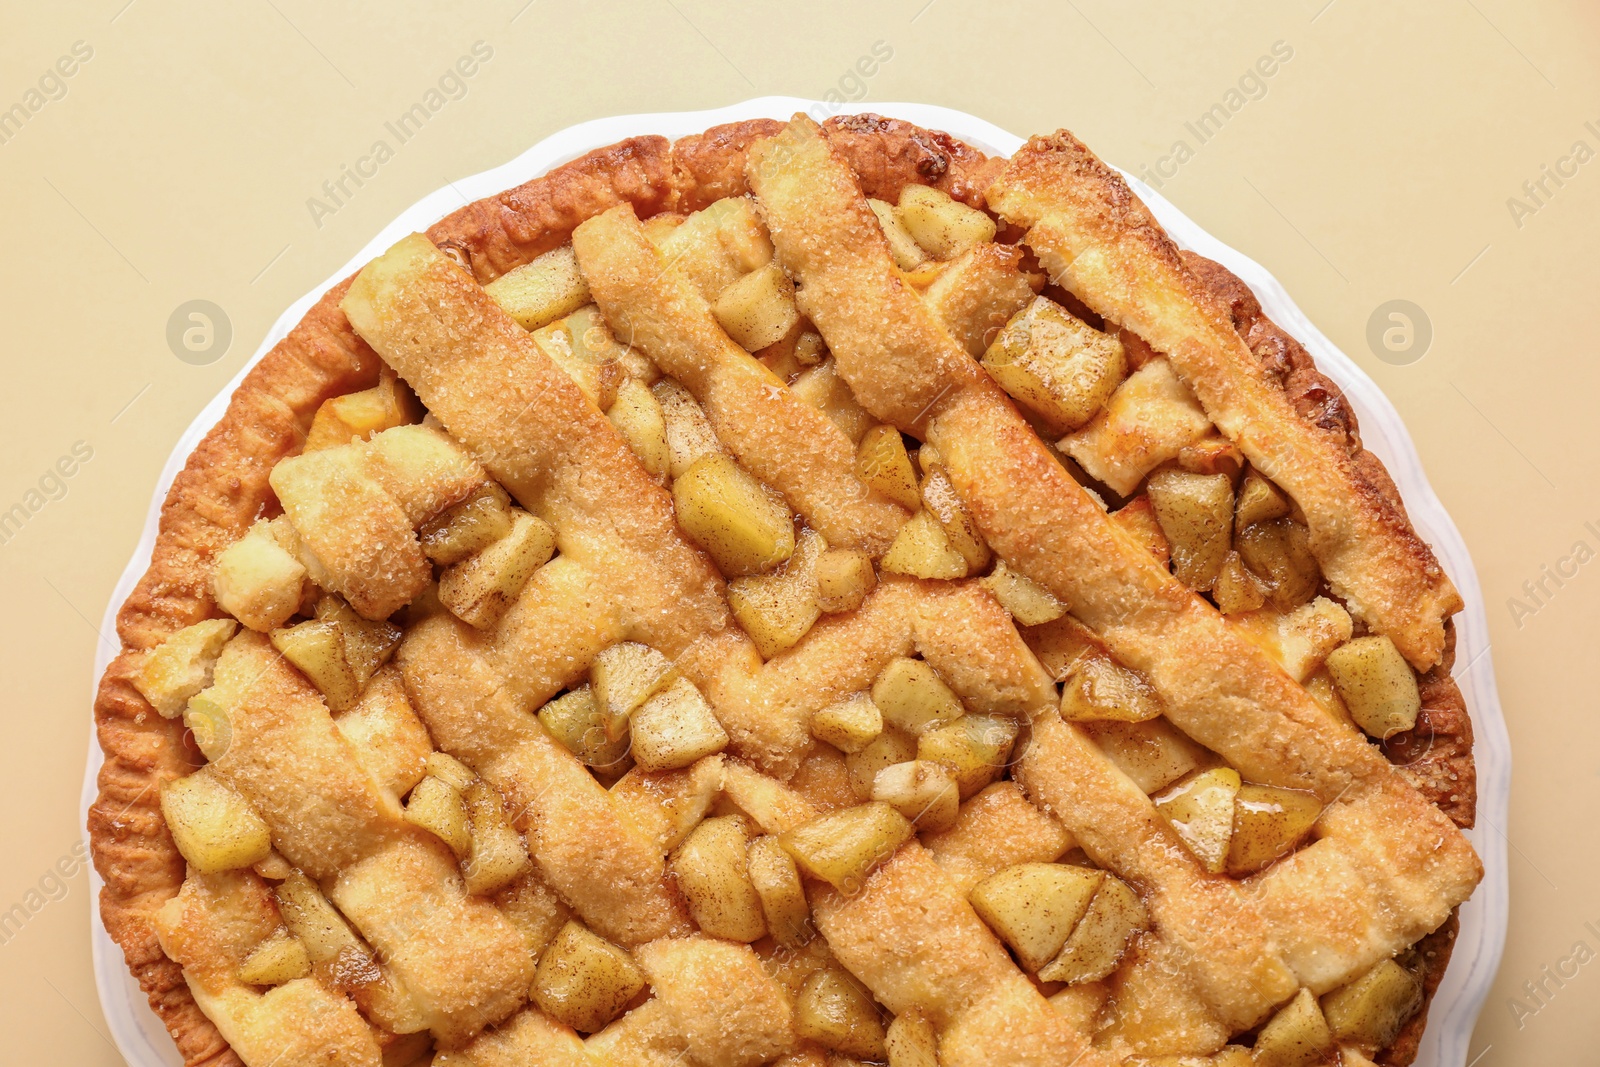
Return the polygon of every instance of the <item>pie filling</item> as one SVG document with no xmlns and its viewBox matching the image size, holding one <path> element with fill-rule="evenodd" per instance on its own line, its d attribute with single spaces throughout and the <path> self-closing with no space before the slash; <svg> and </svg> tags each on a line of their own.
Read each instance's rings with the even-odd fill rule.
<svg viewBox="0 0 1600 1067">
<path fill-rule="evenodd" d="M 1306 419 L 1126 188 L 1068 135 L 1034 139 L 1000 173 L 983 209 L 910 183 L 893 203 L 868 198 L 821 130 L 802 117 L 748 151 L 748 190 L 685 216 L 614 207 L 579 224 L 570 242 L 484 284 L 420 234 L 405 238 L 359 273 L 341 308 L 386 365 L 378 385 L 323 402 L 301 449 L 271 470 L 278 505 L 214 560 L 215 617 L 178 631 L 143 657 L 135 683 L 153 708 L 191 731 L 201 765 L 163 786 L 160 807 L 189 873 L 154 925 L 198 1003 L 245 1064 L 703 1064 L 1365 1064 L 1384 1057 L 1438 981 L 1419 942 L 1448 923 L 1481 874 L 1467 841 L 1377 745 L 1418 726 L 1419 676 L 1440 664 L 1457 596 L 1397 510 L 1361 491 L 1335 432 Z"/>
</svg>

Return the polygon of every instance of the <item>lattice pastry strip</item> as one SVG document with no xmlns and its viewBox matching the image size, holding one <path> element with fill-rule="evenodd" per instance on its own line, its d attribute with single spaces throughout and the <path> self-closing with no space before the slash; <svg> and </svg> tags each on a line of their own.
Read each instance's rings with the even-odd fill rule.
<svg viewBox="0 0 1600 1067">
<path fill-rule="evenodd" d="M 614 329 L 688 389 L 703 405 L 719 438 L 756 477 L 782 494 L 790 505 L 835 546 L 865 549 L 874 557 L 886 550 L 906 515 L 903 509 L 864 487 L 855 476 L 855 450 L 844 434 L 819 411 L 795 397 L 783 382 L 729 338 L 712 314 L 711 306 L 683 273 L 659 254 L 628 206 L 622 206 L 586 222 L 573 233 L 573 244 L 592 295 Z"/>
<path fill-rule="evenodd" d="M 235 638 L 221 654 L 210 693 L 227 708 L 232 737 L 227 749 L 211 764 L 216 774 L 247 799 L 272 830 L 274 841 L 287 859 L 310 878 L 328 883 L 330 897 L 383 956 L 386 965 L 421 1013 L 424 1023 L 442 1037 L 459 1038 L 512 1011 L 522 999 L 531 971 L 520 936 L 488 902 L 466 895 L 453 858 L 430 836 L 406 823 L 393 799 L 381 790 L 335 725 L 318 693 L 257 635 L 246 633 Z"/>
<path fill-rule="evenodd" d="M 183 967 L 188 986 L 234 1050 L 247 1063 L 282 1062 L 285 1066 L 326 1062 L 376 1067 L 382 1059 L 379 1034 L 365 1021 L 352 1000 L 313 977 L 296 978 L 262 993 L 238 978 L 237 972 L 254 948 L 273 934 L 280 924 L 269 887 L 249 869 L 209 874 L 193 874 L 159 914 L 157 929 L 164 950 Z"/>
<path fill-rule="evenodd" d="M 555 526 L 559 551 L 593 574 L 627 575 L 607 588 L 608 601 L 618 605 L 628 635 L 673 655 L 701 633 L 720 629 L 726 618 L 721 582 L 705 560 L 678 536 L 667 494 L 649 478 L 610 423 L 583 396 L 577 386 L 475 282 L 422 237 L 415 236 L 366 268 L 342 303 L 354 327 L 416 391 L 432 413 L 524 507 Z"/>
</svg>

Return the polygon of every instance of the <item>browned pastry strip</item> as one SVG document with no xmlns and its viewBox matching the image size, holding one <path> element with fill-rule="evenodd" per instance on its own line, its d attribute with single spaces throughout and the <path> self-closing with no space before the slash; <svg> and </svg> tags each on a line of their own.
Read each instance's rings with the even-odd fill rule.
<svg viewBox="0 0 1600 1067">
<path fill-rule="evenodd" d="M 1108 320 L 1134 332 L 1169 359 L 1223 433 L 1294 498 L 1307 515 L 1313 547 L 1332 589 L 1348 601 L 1353 612 L 1391 640 L 1422 671 L 1437 663 L 1444 646 L 1443 622 L 1463 605 L 1457 592 L 1394 501 L 1386 478 L 1374 480 L 1370 464 L 1353 460 L 1348 431 L 1330 411 L 1309 422 L 1240 336 L 1235 321 L 1182 259 L 1170 239 L 1120 178 L 1068 132 L 1034 138 L 1015 155 L 987 194 L 991 206 L 1010 222 L 1030 228 L 1025 240 L 1057 281 Z"/>
<path fill-rule="evenodd" d="M 716 321 L 709 304 L 685 274 L 663 261 L 629 207 L 620 206 L 586 222 L 574 232 L 573 246 L 593 297 L 612 326 L 700 400 L 719 437 L 758 479 L 782 493 L 795 510 L 834 547 L 862 548 L 877 557 L 887 549 L 907 516 L 904 509 L 864 486 L 855 476 L 855 450 L 851 441 L 825 414 L 792 394 L 778 377 L 732 341 Z"/>
</svg>

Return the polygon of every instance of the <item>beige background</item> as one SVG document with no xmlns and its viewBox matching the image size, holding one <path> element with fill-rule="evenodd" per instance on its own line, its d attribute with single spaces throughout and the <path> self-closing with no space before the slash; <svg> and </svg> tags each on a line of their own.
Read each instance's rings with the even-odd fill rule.
<svg viewBox="0 0 1600 1067">
<path fill-rule="evenodd" d="M 84 5 L 8 5 L 0 38 L 0 108 L 11 107 L 80 40 L 93 55 L 0 151 L 6 387 L 0 391 L 0 512 L 21 501 L 79 440 L 94 453 L 0 550 L 7 600 L 0 664 L 7 686 L 0 911 L 30 899 L 44 905 L 0 949 L 0 1026 L 9 1062 L 117 1064 L 97 1007 L 89 960 L 90 896 L 81 870 L 47 896 L 27 897 L 80 837 L 78 810 L 96 622 L 135 540 L 166 452 L 196 412 L 234 374 L 283 307 L 320 282 L 407 204 L 451 179 L 498 164 L 560 127 L 604 114 L 711 107 L 767 93 L 922 101 L 965 109 L 1021 134 L 1069 125 L 1108 159 L 1133 170 L 1156 162 L 1249 68 L 1281 40 L 1294 54 L 1162 190 L 1201 225 L 1272 269 L 1318 325 L 1377 379 L 1407 419 L 1434 485 L 1471 545 L 1486 592 L 1500 686 L 1517 758 L 1510 840 L 1513 908 L 1505 963 L 1471 1046 L 1481 1065 L 1593 1061 L 1600 1028 L 1600 965 L 1586 966 L 1517 1024 L 1507 1000 L 1595 936 L 1600 756 L 1592 695 L 1600 564 L 1586 564 L 1534 603 L 1521 590 L 1583 543 L 1600 551 L 1600 483 L 1594 474 L 1600 163 L 1588 164 L 1517 219 L 1506 202 L 1583 141 L 1600 151 L 1600 14 L 1591 3 L 1525 5 L 1514 0 L 1288 0 L 1158 5 L 1089 0 L 1038 8 L 917 0 L 888 4 L 740 5 L 678 0 L 609 5 L 510 0 L 467 6 L 252 0 L 221 7 L 161 0 L 110 0 Z M 494 52 L 465 88 L 334 212 L 315 220 L 307 204 L 480 40 Z M 1408 366 L 1382 364 L 1366 344 L 1368 316 L 1395 297 L 1415 301 L 1432 322 L 1432 348 Z M 180 362 L 165 341 L 169 314 L 196 297 L 217 302 L 232 322 L 232 347 L 205 367 Z M 894 53 L 871 78 L 853 81 L 850 70 L 880 40 Z"/>
</svg>

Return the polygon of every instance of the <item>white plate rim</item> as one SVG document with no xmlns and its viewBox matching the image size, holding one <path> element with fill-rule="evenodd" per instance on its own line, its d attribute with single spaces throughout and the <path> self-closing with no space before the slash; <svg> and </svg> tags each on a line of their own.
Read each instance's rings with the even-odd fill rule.
<svg viewBox="0 0 1600 1067">
<path fill-rule="evenodd" d="M 1464 693 L 1475 733 L 1479 828 L 1467 834 L 1485 864 L 1485 879 L 1461 911 L 1461 925 L 1450 966 L 1434 998 L 1416 1067 L 1463 1067 L 1472 1031 L 1500 963 L 1508 922 L 1507 842 L 1503 833 L 1509 806 L 1511 746 L 1496 688 L 1483 595 L 1465 542 L 1431 487 L 1404 422 L 1375 382 L 1315 327 L 1266 268 L 1213 237 L 1140 179 L 1123 175 L 1178 244 L 1220 262 L 1249 285 L 1269 316 L 1308 348 L 1321 371 L 1341 386 L 1358 416 L 1364 444 L 1384 462 L 1400 490 L 1413 523 L 1459 588 L 1467 607 L 1457 617 L 1457 680 Z M 140 540 L 111 597 L 102 620 L 101 634 L 115 634 L 115 615 L 149 565 L 163 501 L 194 448 L 223 415 L 230 397 L 251 368 L 294 327 L 321 295 L 406 234 L 423 230 L 467 201 L 492 196 L 592 150 L 635 135 L 686 136 L 719 124 L 763 117 L 784 119 L 801 110 L 820 120 L 833 115 L 874 112 L 944 131 L 991 154 L 1010 156 L 1025 140 L 968 113 L 932 105 L 892 102 L 839 105 L 793 97 L 768 96 L 713 110 L 616 116 L 584 122 L 552 134 L 507 163 L 454 182 L 418 200 L 383 229 L 329 279 L 293 303 L 276 321 L 254 354 L 181 434 L 158 479 Z M 99 918 L 98 899 L 103 882 L 91 866 L 91 939 L 96 986 L 107 1024 L 120 1052 L 132 1067 L 180 1067 L 182 1060 Z M 91 722 L 88 757 L 80 805 L 81 826 L 98 793 L 97 776 L 103 757 Z M 92 686 L 96 686 L 117 649 L 105 639 L 97 643 Z"/>
</svg>

